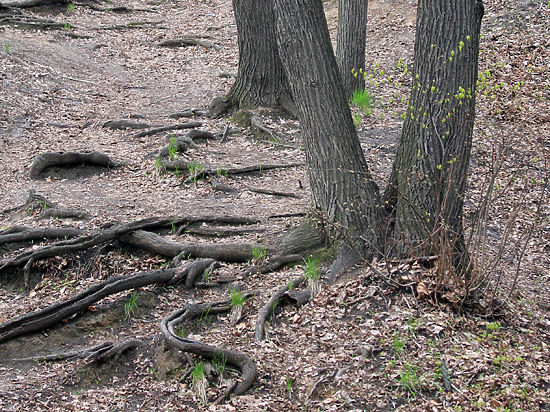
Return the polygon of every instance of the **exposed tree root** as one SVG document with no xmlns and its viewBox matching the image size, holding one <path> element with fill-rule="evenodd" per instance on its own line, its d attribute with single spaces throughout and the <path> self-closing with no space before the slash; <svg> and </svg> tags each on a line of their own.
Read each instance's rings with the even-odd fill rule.
<svg viewBox="0 0 550 412">
<path fill-rule="evenodd" d="M 175 39 L 171 39 L 163 41 L 158 44 L 159 47 L 166 47 L 173 48 L 177 47 L 196 46 L 204 47 L 204 48 L 217 50 L 221 49 L 221 47 L 210 41 L 195 37 L 196 36 L 187 36 Z"/>
<path fill-rule="evenodd" d="M 283 192 L 273 190 L 258 188 L 251 187 L 249 186 L 245 186 L 247 190 L 257 193 L 261 194 L 265 194 L 274 196 L 287 197 L 295 198 L 299 199 L 301 197 L 298 195 L 293 193 Z"/>
<path fill-rule="evenodd" d="M 119 276 L 111 278 L 97 285 L 93 286 L 65 301 L 54 304 L 42 310 L 26 314 L 0 325 L 0 342 L 6 341 L 15 337 L 44 329 L 54 325 L 61 321 L 81 312 L 100 300 L 116 293 L 153 284 L 173 284 L 183 280 L 190 273 L 198 267 L 203 269 L 211 264 L 212 260 L 199 260 L 187 262 L 179 267 L 155 271 L 143 272 L 127 276 Z"/>
<path fill-rule="evenodd" d="M 174 220 L 167 218 L 151 218 L 125 224 L 118 224 L 104 230 L 97 231 L 93 233 L 73 239 L 58 242 L 32 250 L 25 251 L 10 259 L 0 261 L 0 271 L 10 266 L 16 266 L 25 265 L 26 269 L 30 270 L 29 263 L 42 259 L 70 253 L 89 248 L 98 244 L 116 239 L 125 234 L 134 230 L 157 228 L 171 224 Z"/>
<path fill-rule="evenodd" d="M 198 117 L 207 115 L 206 114 L 206 112 L 202 110 L 193 108 L 191 108 L 185 110 L 181 112 L 177 112 L 169 115 L 168 117 L 172 119 L 189 118 L 197 116 Z"/>
<path fill-rule="evenodd" d="M 263 274 L 273 272 L 289 264 L 303 261 L 303 257 L 300 255 L 294 254 L 296 255 L 279 255 L 273 256 L 268 258 L 264 261 L 245 270 L 244 275 L 250 275 L 259 273 Z"/>
<path fill-rule="evenodd" d="M 272 312 L 273 314 L 274 307 L 280 303 L 282 298 L 288 291 L 297 287 L 305 280 L 303 276 L 293 280 L 286 285 L 279 288 L 271 297 L 267 303 L 263 306 L 258 315 L 255 328 L 255 337 L 256 341 L 260 341 L 264 340 L 266 336 L 265 325 L 267 319 Z"/>
<path fill-rule="evenodd" d="M 223 192 L 228 193 L 235 193 L 239 191 L 235 189 L 218 181 L 217 179 L 211 177 L 210 182 L 211 185 L 214 190 Z"/>
<path fill-rule="evenodd" d="M 105 12 L 112 13 L 122 13 L 145 12 L 151 12 L 153 11 L 148 9 L 142 8 L 129 8 L 125 6 L 114 6 L 105 8 L 97 6 L 92 3 L 82 3 L 73 3 L 77 6 L 82 6 L 87 7 L 95 11 Z"/>
<path fill-rule="evenodd" d="M 23 226 L 15 226 L 7 230 L 0 232 L 0 245 L 4 244 L 20 242 L 24 242 L 42 239 L 54 239 L 73 238 L 83 234 L 84 230 L 73 228 L 56 227 L 54 228 L 34 228 Z"/>
<path fill-rule="evenodd" d="M 187 137 L 193 140 L 209 140 L 217 138 L 214 134 L 208 131 L 194 129 L 189 131 L 186 136 Z"/>
<path fill-rule="evenodd" d="M 280 249 L 280 254 L 292 254 L 301 253 L 325 247 L 327 246 L 327 238 L 325 232 L 308 218 L 306 218 L 298 227 L 292 230 L 282 239 Z M 288 215 L 279 216 L 278 217 L 288 217 Z"/>
<path fill-rule="evenodd" d="M 3 214 L 7 214 L 16 212 L 21 212 L 27 215 L 33 214 L 35 211 L 40 213 L 39 219 L 51 217 L 64 218 L 87 219 L 91 216 L 85 211 L 69 208 L 58 207 L 56 204 L 49 201 L 42 195 L 38 194 L 32 189 L 28 191 L 28 197 L 24 204 L 6 210 L 0 211 Z"/>
<path fill-rule="evenodd" d="M 63 208 L 56 207 L 47 209 L 41 214 L 40 219 L 49 218 L 61 218 L 59 219 L 68 218 L 84 220 L 89 220 L 90 216 L 86 211 L 70 208 Z"/>
<path fill-rule="evenodd" d="M 175 331 L 176 327 L 186 320 L 189 320 L 201 315 L 206 311 L 210 314 L 226 312 L 231 309 L 230 300 L 219 302 L 187 305 L 183 308 L 172 313 L 161 322 L 161 330 L 168 344 L 177 349 L 211 359 L 215 356 L 222 356 L 226 358 L 227 363 L 237 367 L 241 372 L 242 380 L 236 385 L 232 391 L 233 394 L 238 395 L 243 393 L 251 386 L 255 379 L 257 374 L 256 366 L 248 356 L 240 352 L 224 349 L 201 343 L 202 342 L 179 337 Z"/>
<path fill-rule="evenodd" d="M 169 171 L 173 171 L 177 173 L 182 172 L 188 172 L 189 168 L 191 168 L 195 165 L 190 162 L 183 160 L 167 160 L 164 158 L 158 157 L 160 164 L 160 168 L 162 172 L 162 170 Z"/>
<path fill-rule="evenodd" d="M 150 28 L 160 28 L 163 26 L 159 26 L 165 21 L 133 21 L 135 22 L 130 22 L 126 24 L 122 24 L 106 26 L 99 26 L 92 29 L 96 30 L 123 30 L 127 29 Z"/>
<path fill-rule="evenodd" d="M 266 228 L 223 228 L 215 227 L 217 228 L 199 226 L 195 227 L 191 226 L 186 228 L 185 232 L 190 234 L 208 237 L 220 237 L 235 236 L 253 233 L 257 233 L 264 232 Z"/>
<path fill-rule="evenodd" d="M 132 349 L 140 345 L 142 341 L 135 339 L 130 339 L 119 343 L 105 342 L 95 346 L 74 351 L 64 352 L 54 354 L 24 358 L 11 359 L 14 361 L 25 361 L 48 362 L 53 362 L 74 359 L 83 359 L 94 362 L 104 362 L 110 359 L 116 360 L 122 353 L 130 349 Z"/>
<path fill-rule="evenodd" d="M 199 149 L 199 147 L 193 140 L 193 139 L 187 136 L 179 136 L 174 139 L 167 145 L 160 150 L 157 157 L 161 158 L 165 158 L 176 153 L 182 153 L 187 152 L 188 148 Z"/>
<path fill-rule="evenodd" d="M 65 29 L 65 23 L 58 22 L 54 20 L 44 19 L 34 17 L 21 14 L 10 13 L 5 15 L 5 13 L 0 15 L 0 25 L 11 25 L 21 29 L 47 30 L 54 29 Z M 6 0 L 0 0 L 0 7 L 11 7 L 5 3 Z M 13 7 L 20 7 L 18 6 L 10 6 Z"/>
<path fill-rule="evenodd" d="M 208 117 L 213 118 L 218 118 L 222 116 L 230 110 L 232 106 L 231 102 L 225 96 L 221 96 L 213 99 L 210 105 L 208 113 Z"/>
<path fill-rule="evenodd" d="M 269 219 L 283 218 L 300 217 L 304 217 L 308 214 L 305 212 L 297 212 L 293 213 L 277 214 L 271 215 L 267 218 Z"/>
<path fill-rule="evenodd" d="M 184 123 L 179 123 L 172 125 L 163 126 L 137 133 L 134 137 L 139 138 L 156 134 L 161 133 L 167 131 L 180 130 L 199 127 L 203 126 L 201 122 L 188 122 Z"/>
<path fill-rule="evenodd" d="M 104 123 L 102 127 L 115 130 L 119 130 L 132 129 L 136 130 L 143 129 L 147 129 L 159 127 L 162 127 L 162 125 L 156 125 L 145 123 L 136 122 L 128 119 L 119 119 L 117 120 L 110 120 Z"/>
<path fill-rule="evenodd" d="M 25 251 L 12 258 L 0 260 L 0 271 L 8 267 L 25 265 L 25 272 L 30 271 L 30 265 L 38 260 L 71 253 L 89 248 L 102 243 L 118 239 L 130 232 L 144 230 L 149 230 L 194 223 L 203 222 L 230 224 L 256 224 L 259 220 L 247 218 L 228 216 L 205 216 L 201 217 L 189 216 L 187 217 L 154 217 L 124 224 L 116 224 L 108 228 L 96 231 L 88 235 L 81 236 L 77 238 L 58 242 L 32 250 Z M 161 251 L 164 245 L 169 247 L 164 255 L 173 257 L 182 252 L 188 250 L 193 255 L 211 257 L 208 253 L 209 249 L 206 244 L 204 247 L 191 245 L 181 248 L 180 244 L 166 240 L 157 234 L 153 236 L 142 236 L 144 248 L 154 251 L 157 246 Z M 213 255 L 226 256 L 236 256 L 237 260 L 249 255 L 247 251 L 246 246 L 253 247 L 248 245 L 241 247 L 235 246 L 224 253 L 220 245 L 211 249 Z M 140 237 L 136 236 L 133 240 L 138 247 Z M 169 246 L 174 243 L 176 246 Z M 147 241 L 152 238 L 152 242 Z"/>
<path fill-rule="evenodd" d="M 328 283 L 334 283 L 338 278 L 355 265 L 361 262 L 364 262 L 365 259 L 354 250 L 346 245 L 342 245 L 335 260 L 331 264 L 327 271 L 328 279 Z"/>
<path fill-rule="evenodd" d="M 269 170 L 275 169 L 296 167 L 305 165 L 303 162 L 295 162 L 297 163 L 281 164 L 262 164 L 256 165 L 237 168 L 238 167 L 229 168 L 205 169 L 201 170 L 194 174 L 188 177 L 185 181 L 185 183 L 190 183 L 195 182 L 199 179 L 204 178 L 210 176 L 215 176 L 219 174 L 227 175 L 244 174 Z"/>
<path fill-rule="evenodd" d="M 51 0 L 0 0 L 0 7 L 7 7 L 5 8 L 14 7 L 30 7 L 42 4 L 51 2 Z"/>
<path fill-rule="evenodd" d="M 8 214 L 16 212 L 23 212 L 26 214 L 30 214 L 36 211 L 42 212 L 50 208 L 55 208 L 58 206 L 53 203 L 49 201 L 43 196 L 36 193 L 34 189 L 28 190 L 28 195 L 27 199 L 24 204 L 11 208 L 3 210 L 1 214 Z"/>
<path fill-rule="evenodd" d="M 64 166 L 86 164 L 107 167 L 114 167 L 118 164 L 113 161 L 105 154 L 98 152 L 48 152 L 35 157 L 29 171 L 29 177 L 35 177 L 42 173 L 46 169 L 53 166 Z"/>
<path fill-rule="evenodd" d="M 263 245 L 241 243 L 205 244 L 183 243 L 172 241 L 154 233 L 141 230 L 138 230 L 121 237 L 120 240 L 126 243 L 163 256 L 174 257 L 180 255 L 187 258 L 203 258 L 208 257 L 227 262 L 245 262 L 253 259 L 253 248 L 259 248 L 264 249 Z"/>
<path fill-rule="evenodd" d="M 264 124 L 259 116 L 253 115 L 250 119 L 251 126 L 257 130 L 259 135 L 259 133 L 266 135 L 270 138 L 276 140 L 274 141 L 278 141 L 280 140 L 278 136 L 270 129 Z M 265 139 L 260 139 L 263 140 Z"/>
</svg>

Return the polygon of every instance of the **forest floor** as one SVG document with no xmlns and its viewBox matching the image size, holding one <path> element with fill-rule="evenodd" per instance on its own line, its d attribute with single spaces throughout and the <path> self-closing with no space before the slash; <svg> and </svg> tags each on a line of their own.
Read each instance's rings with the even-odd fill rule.
<svg viewBox="0 0 550 412">
<path fill-rule="evenodd" d="M 83 411 L 126 410 L 440 410 L 527 411 L 550 410 L 550 213 L 547 184 L 550 155 L 550 2 L 487 0 L 480 57 L 482 77 L 464 222 L 471 229 L 497 158 L 502 160 L 486 220 L 485 248 L 475 245 L 474 256 L 499 263 L 486 269 L 496 301 L 504 303 L 495 313 L 492 306 L 457 312 L 452 290 L 435 303 L 429 290 L 434 270 L 415 263 L 388 263 L 392 278 L 409 287 L 394 288 L 368 268 L 359 267 L 334 285 L 323 284 L 320 293 L 304 306 L 275 306 L 265 342 L 253 339 L 257 314 L 276 288 L 304 273 L 303 264 L 269 273 L 244 275 L 247 263 L 224 263 L 211 274 L 212 280 L 230 278 L 255 296 L 245 302 L 242 320 L 233 326 L 226 315 L 207 315 L 190 324 L 187 332 L 191 338 L 248 354 L 259 370 L 256 381 L 244 395 L 234 396 L 218 405 L 212 404 L 227 383 L 212 377 L 207 390 L 208 404 L 201 402 L 192 386 L 187 359 L 165 346 L 158 326 L 163 317 L 188 303 L 226 299 L 235 283 L 189 290 L 181 287 L 150 286 L 113 295 L 55 327 L 0 343 L 0 411 L 73 410 Z M 25 10 L 25 14 L 61 24 L 37 29 L 0 19 L 0 212 L 24 204 L 31 189 L 58 205 L 87 211 L 89 220 L 41 218 L 43 210 L 0 213 L 1 230 L 18 226 L 99 229 L 109 222 L 127 222 L 155 216 L 224 215 L 259 219 L 247 233 L 232 237 L 206 237 L 196 233 L 166 234 L 173 240 L 204 243 L 238 241 L 271 245 L 300 222 L 300 214 L 309 211 L 309 186 L 305 165 L 236 176 L 215 177 L 234 191 L 217 191 L 208 179 L 184 184 L 191 170 L 164 173 L 159 169 L 155 154 L 166 144 L 169 132 L 138 137 L 138 130 L 104 128 L 106 121 L 122 119 L 159 126 L 194 120 L 216 136 L 178 156 L 183 160 L 214 169 L 305 161 L 298 122 L 282 115 L 259 111 L 263 124 L 276 134 L 268 139 L 258 140 L 258 129 L 236 125 L 232 118 L 210 119 L 202 115 L 213 98 L 228 92 L 236 74 L 238 59 L 236 28 L 229 0 L 129 0 L 120 11 L 114 3 L 76 3 L 74 7 L 48 5 Z M 409 88 L 417 3 L 403 0 L 370 0 L 367 57 L 368 86 L 375 100 L 373 114 L 367 115 L 354 107 L 359 136 L 371 169 L 382 188 L 388 177 L 400 134 L 401 117 Z M 30 291 L 24 288 L 22 271 L 0 272 L 0 323 L 57 302 L 110 277 L 158 268 L 170 260 L 113 242 L 99 250 L 51 258 L 34 264 Z M 121 164 L 114 168 L 52 168 L 33 180 L 27 173 L 35 155 L 58 151 L 100 151 Z M 114 360 L 99 364 L 83 359 L 48 362 L 21 360 L 130 338 L 139 338 L 143 344 Z M 169 48 L 159 42 L 191 35 L 203 45 Z M 337 3 L 324 3 L 331 33 L 335 32 Z M 170 115 L 193 108 L 200 112 L 192 119 L 174 120 Z M 251 190 L 259 188 L 288 193 L 296 197 L 268 195 Z M 0 245 L 3 259 L 19 251 Z M 517 288 L 508 293 L 517 276 Z"/>
</svg>

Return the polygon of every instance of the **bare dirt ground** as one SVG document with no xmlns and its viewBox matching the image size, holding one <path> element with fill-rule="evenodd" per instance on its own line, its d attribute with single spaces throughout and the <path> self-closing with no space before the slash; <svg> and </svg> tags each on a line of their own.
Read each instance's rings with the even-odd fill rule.
<svg viewBox="0 0 550 412">
<path fill-rule="evenodd" d="M 456 313 L 449 302 L 433 303 L 417 287 L 433 273 L 416 265 L 392 265 L 393 277 L 412 286 L 395 290 L 363 267 L 336 285 L 323 285 L 320 295 L 303 307 L 278 307 L 264 343 L 254 341 L 254 327 L 259 310 L 277 287 L 304 272 L 301 265 L 267 274 L 240 275 L 247 264 L 222 264 L 212 278 L 231 276 L 255 296 L 245 303 L 243 319 L 233 326 L 225 315 L 207 317 L 188 326 L 192 338 L 247 353 L 260 371 L 252 389 L 219 405 L 212 404 L 223 388 L 214 377 L 207 390 L 209 405 L 202 404 L 192 389 L 186 358 L 164 346 L 159 329 L 160 319 L 187 303 L 219 300 L 229 297 L 229 286 L 191 290 L 150 286 L 134 292 L 138 302 L 132 314 L 126 310 L 130 291 L 109 297 L 79 316 L 50 329 L 0 343 L 0 411 L 43 410 L 491 410 L 550 410 L 550 291 L 550 224 L 547 192 L 543 192 L 550 155 L 550 4 L 540 1 L 487 0 L 479 67 L 485 78 L 480 96 L 465 220 L 471 228 L 499 148 L 508 148 L 487 219 L 487 254 L 495 256 L 502 250 L 501 264 L 491 270 L 492 288 L 505 294 L 517 273 L 519 286 L 498 313 Z M 136 138 L 138 130 L 112 130 L 103 126 L 108 120 L 123 119 L 163 126 L 177 122 L 168 116 L 190 108 L 205 109 L 214 97 L 228 92 L 237 69 L 236 29 L 229 0 L 157 1 L 125 1 L 131 12 L 100 11 L 77 3 L 70 13 L 66 6 L 51 5 L 25 10 L 28 14 L 62 23 L 64 27 L 44 31 L 3 24 L 0 30 L 0 211 L 24 204 L 30 188 L 58 205 L 86 210 L 91 220 L 39 219 L 40 212 L 0 214 L 1 229 L 18 225 L 96 229 L 108 222 L 125 222 L 147 217 L 216 214 L 259 218 L 258 232 L 231 239 L 169 234 L 172 239 L 201 242 L 250 241 L 268 244 L 299 223 L 299 217 L 272 217 L 308 211 L 308 181 L 305 166 L 234 177 L 219 176 L 219 180 L 237 190 L 230 193 L 216 191 L 208 181 L 183 184 L 189 172 L 161 173 L 154 156 L 166 142 L 168 132 Z M 413 1 L 370 0 L 366 73 L 376 104 L 372 116 L 362 116 L 358 130 L 369 164 L 383 188 L 396 148 L 408 88 L 414 39 L 416 5 Z M 24 291 L 21 273 L 0 274 L 0 323 L 68 297 L 106 278 L 158 267 L 167 260 L 113 243 L 99 256 L 80 255 L 53 258 L 35 265 L 31 291 Z M 255 140 L 250 129 L 235 125 L 228 119 L 212 120 L 200 115 L 193 119 L 218 137 L 181 156 L 211 168 L 305 161 L 297 122 L 274 114 L 262 118 L 285 145 Z M 112 169 L 55 169 L 33 180 L 27 174 L 34 157 L 46 151 L 101 151 L 122 165 Z M 45 355 L 135 337 L 144 342 L 115 361 L 98 364 L 81 359 L 47 363 L 14 359 Z M 189 35 L 214 43 L 214 47 L 159 48 L 159 42 Z M 336 2 L 324 3 L 331 31 L 336 27 Z M 297 198 L 266 195 L 250 191 L 250 187 L 294 193 Z M 15 251 L 0 248 L 4 258 Z M 114 9 L 115 5 L 106 2 L 99 7 Z"/>
</svg>

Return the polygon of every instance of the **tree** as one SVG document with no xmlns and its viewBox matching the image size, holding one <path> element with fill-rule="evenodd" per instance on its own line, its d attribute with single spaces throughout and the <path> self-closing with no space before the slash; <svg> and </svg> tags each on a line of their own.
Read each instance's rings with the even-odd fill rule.
<svg viewBox="0 0 550 412">
<path fill-rule="evenodd" d="M 386 210 L 393 219 L 397 255 L 437 254 L 442 246 L 451 246 L 457 256 L 463 252 L 462 210 L 473 128 L 480 26 L 484 7 L 480 0 L 422 0 L 419 4 L 415 45 L 414 85 L 389 188 L 386 193 Z M 303 134 L 314 208 L 323 215 L 325 226 L 333 240 L 345 240 L 340 269 L 360 256 L 367 258 L 383 249 L 381 231 L 385 217 L 380 207 L 378 189 L 371 177 L 353 125 L 330 42 L 321 2 L 314 0 L 274 0 L 279 50 L 297 107 Z"/>
<path fill-rule="evenodd" d="M 483 3 L 479 0 L 421 0 L 418 7 L 413 78 L 413 85 L 391 181 L 386 194 L 395 221 L 394 234 L 397 255 L 440 254 L 443 249 L 453 251 L 456 266 L 465 255 L 462 223 L 463 207 L 463 196 L 465 192 L 475 113 L 475 100 L 481 20 L 483 15 Z"/>
<path fill-rule="evenodd" d="M 368 0 L 340 0 L 338 11 L 338 28 L 336 58 L 342 79 L 343 86 L 347 97 L 351 96 L 354 91 L 365 89 L 365 81 L 363 76 L 360 72 L 365 66 L 366 29 L 367 21 Z"/>
<path fill-rule="evenodd" d="M 233 8 L 237 25 L 239 52 L 239 63 L 237 77 L 227 96 L 215 99 L 211 108 L 211 116 L 216 117 L 220 116 L 231 109 L 249 109 L 261 106 L 276 108 L 282 107 L 292 112 L 292 102 L 286 77 L 281 62 L 275 39 L 274 15 L 271 2 L 267 1 L 259 3 L 252 0 L 232 0 Z"/>
<path fill-rule="evenodd" d="M 321 0 L 275 0 L 274 4 L 277 26 L 277 39 L 284 67 L 298 111 L 298 115 L 302 129 L 314 209 L 322 215 L 324 226 L 333 241 L 348 239 L 341 251 L 346 260 L 370 254 L 379 247 L 381 238 L 379 225 L 382 219 L 378 187 L 372 179 L 356 133 L 331 44 Z"/>
</svg>

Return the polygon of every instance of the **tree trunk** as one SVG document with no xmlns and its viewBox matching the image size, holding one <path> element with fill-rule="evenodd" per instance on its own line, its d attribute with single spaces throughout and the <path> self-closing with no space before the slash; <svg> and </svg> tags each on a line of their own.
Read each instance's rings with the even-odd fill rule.
<svg viewBox="0 0 550 412">
<path fill-rule="evenodd" d="M 233 0 L 233 8 L 237 26 L 239 50 L 239 64 L 237 77 L 227 97 L 228 102 L 232 108 L 254 108 L 260 106 L 276 108 L 285 105 L 290 99 L 288 83 L 282 66 L 275 38 L 274 16 L 272 4 L 269 0 L 260 2 L 253 0 Z"/>
<path fill-rule="evenodd" d="M 391 179 L 386 192 L 386 198 L 393 209 L 395 218 L 394 235 L 396 243 L 396 250 L 399 255 L 438 254 L 452 251 L 456 268 L 457 257 L 464 252 L 462 219 L 463 215 L 463 203 L 471 146 L 475 112 L 475 93 L 477 74 L 481 19 L 483 15 L 483 3 L 479 0 L 420 0 L 418 9 L 413 77 L 413 88 Z"/>
<path fill-rule="evenodd" d="M 364 155 L 354 127 L 331 44 L 321 0 L 274 0 L 278 42 L 281 57 L 297 108 L 299 120 L 302 128 L 309 176 L 312 193 L 313 208 L 320 212 L 324 226 L 332 240 L 352 240 L 344 243 L 357 256 L 371 256 L 380 246 L 380 221 L 381 213 L 378 188 L 371 178 Z"/>
<path fill-rule="evenodd" d="M 368 0 L 339 0 L 337 46 L 336 57 L 341 76 L 346 97 L 350 97 L 354 91 L 365 89 L 365 80 L 363 74 L 359 71 L 365 69 L 365 53 Z"/>
</svg>

